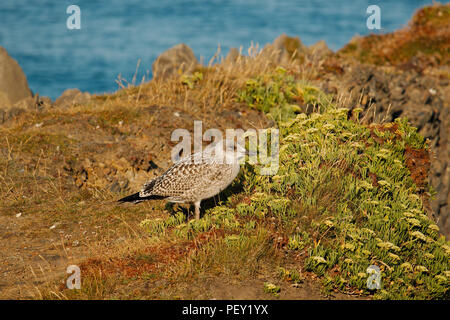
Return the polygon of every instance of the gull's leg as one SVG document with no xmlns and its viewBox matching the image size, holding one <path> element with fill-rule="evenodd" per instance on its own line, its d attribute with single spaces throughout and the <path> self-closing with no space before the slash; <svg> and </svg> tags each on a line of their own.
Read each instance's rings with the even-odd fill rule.
<svg viewBox="0 0 450 320">
<path fill-rule="evenodd" d="M 194 203 L 195 207 L 195 219 L 198 220 L 200 219 L 200 205 L 201 201 L 198 201 Z"/>
</svg>

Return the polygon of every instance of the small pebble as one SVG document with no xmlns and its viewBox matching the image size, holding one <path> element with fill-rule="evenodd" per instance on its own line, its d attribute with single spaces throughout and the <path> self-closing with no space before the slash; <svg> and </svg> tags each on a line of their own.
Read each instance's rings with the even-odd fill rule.
<svg viewBox="0 0 450 320">
<path fill-rule="evenodd" d="M 58 222 L 54 224 L 50 227 L 50 229 L 54 229 L 61 223 Z"/>
</svg>

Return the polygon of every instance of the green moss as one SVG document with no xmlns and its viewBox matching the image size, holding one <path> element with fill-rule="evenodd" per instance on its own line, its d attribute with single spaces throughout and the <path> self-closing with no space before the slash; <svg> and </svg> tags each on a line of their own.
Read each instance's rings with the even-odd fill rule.
<svg viewBox="0 0 450 320">
<path fill-rule="evenodd" d="M 425 26 L 425 25 L 437 27 L 447 27 L 450 21 L 450 7 L 447 3 L 447 5 L 438 5 L 430 6 L 420 9 L 415 15 L 413 19 L 412 24 L 416 26 Z"/>
<path fill-rule="evenodd" d="M 407 61 L 413 57 L 418 55 L 418 53 L 422 53 L 426 55 L 432 55 L 438 53 L 442 57 L 447 57 L 450 53 L 450 48 L 448 45 L 449 37 L 432 37 L 425 36 L 423 37 L 419 37 L 405 43 L 394 50 L 388 58 L 392 63 Z"/>
<path fill-rule="evenodd" d="M 284 40 L 283 45 L 287 52 L 290 58 L 297 59 L 301 63 L 305 62 L 304 61 L 304 54 L 301 53 L 302 48 L 302 44 L 299 38 L 297 37 L 291 37 L 287 36 Z"/>
<path fill-rule="evenodd" d="M 194 89 L 195 85 L 202 80 L 203 80 L 203 73 L 199 71 L 197 71 L 193 73 L 195 74 L 189 75 L 182 75 L 181 78 L 181 83 L 185 85 L 190 89 Z"/>
<path fill-rule="evenodd" d="M 341 49 L 341 52 L 346 54 L 354 52 L 357 50 L 357 45 L 354 43 L 350 43 L 346 45 Z"/>
<path fill-rule="evenodd" d="M 294 283 L 302 283 L 304 279 L 304 278 L 301 274 L 301 273 L 294 269 L 291 269 L 289 270 L 282 267 L 279 267 L 278 270 L 280 277 L 283 280 Z"/>
<path fill-rule="evenodd" d="M 278 296 L 281 290 L 282 289 L 278 286 L 269 282 L 265 282 L 264 285 L 264 292 L 271 294 L 275 296 Z"/>
</svg>

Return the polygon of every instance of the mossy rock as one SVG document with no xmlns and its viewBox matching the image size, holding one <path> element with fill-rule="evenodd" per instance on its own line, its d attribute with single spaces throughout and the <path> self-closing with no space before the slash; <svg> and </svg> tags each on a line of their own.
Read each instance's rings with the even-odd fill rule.
<svg viewBox="0 0 450 320">
<path fill-rule="evenodd" d="M 418 58 L 423 60 L 421 68 L 425 68 L 428 64 L 437 65 L 449 65 L 450 47 L 450 35 L 448 27 L 450 23 L 450 4 L 437 4 L 425 7 L 417 11 L 414 15 L 408 27 L 388 34 L 373 34 L 363 37 L 356 37 L 348 44 L 338 51 L 338 54 L 344 57 L 352 57 L 363 63 L 368 63 L 378 65 L 396 65 L 401 66 L 412 61 L 417 64 L 414 60 Z"/>
</svg>

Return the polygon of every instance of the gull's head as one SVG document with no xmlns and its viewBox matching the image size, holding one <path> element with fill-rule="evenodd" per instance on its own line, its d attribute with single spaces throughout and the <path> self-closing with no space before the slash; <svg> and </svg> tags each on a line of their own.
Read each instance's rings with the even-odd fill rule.
<svg viewBox="0 0 450 320">
<path fill-rule="evenodd" d="M 209 145 L 204 149 L 203 156 L 216 162 L 229 164 L 243 161 L 247 153 L 245 147 L 238 143 L 233 140 L 223 139 Z"/>
</svg>

